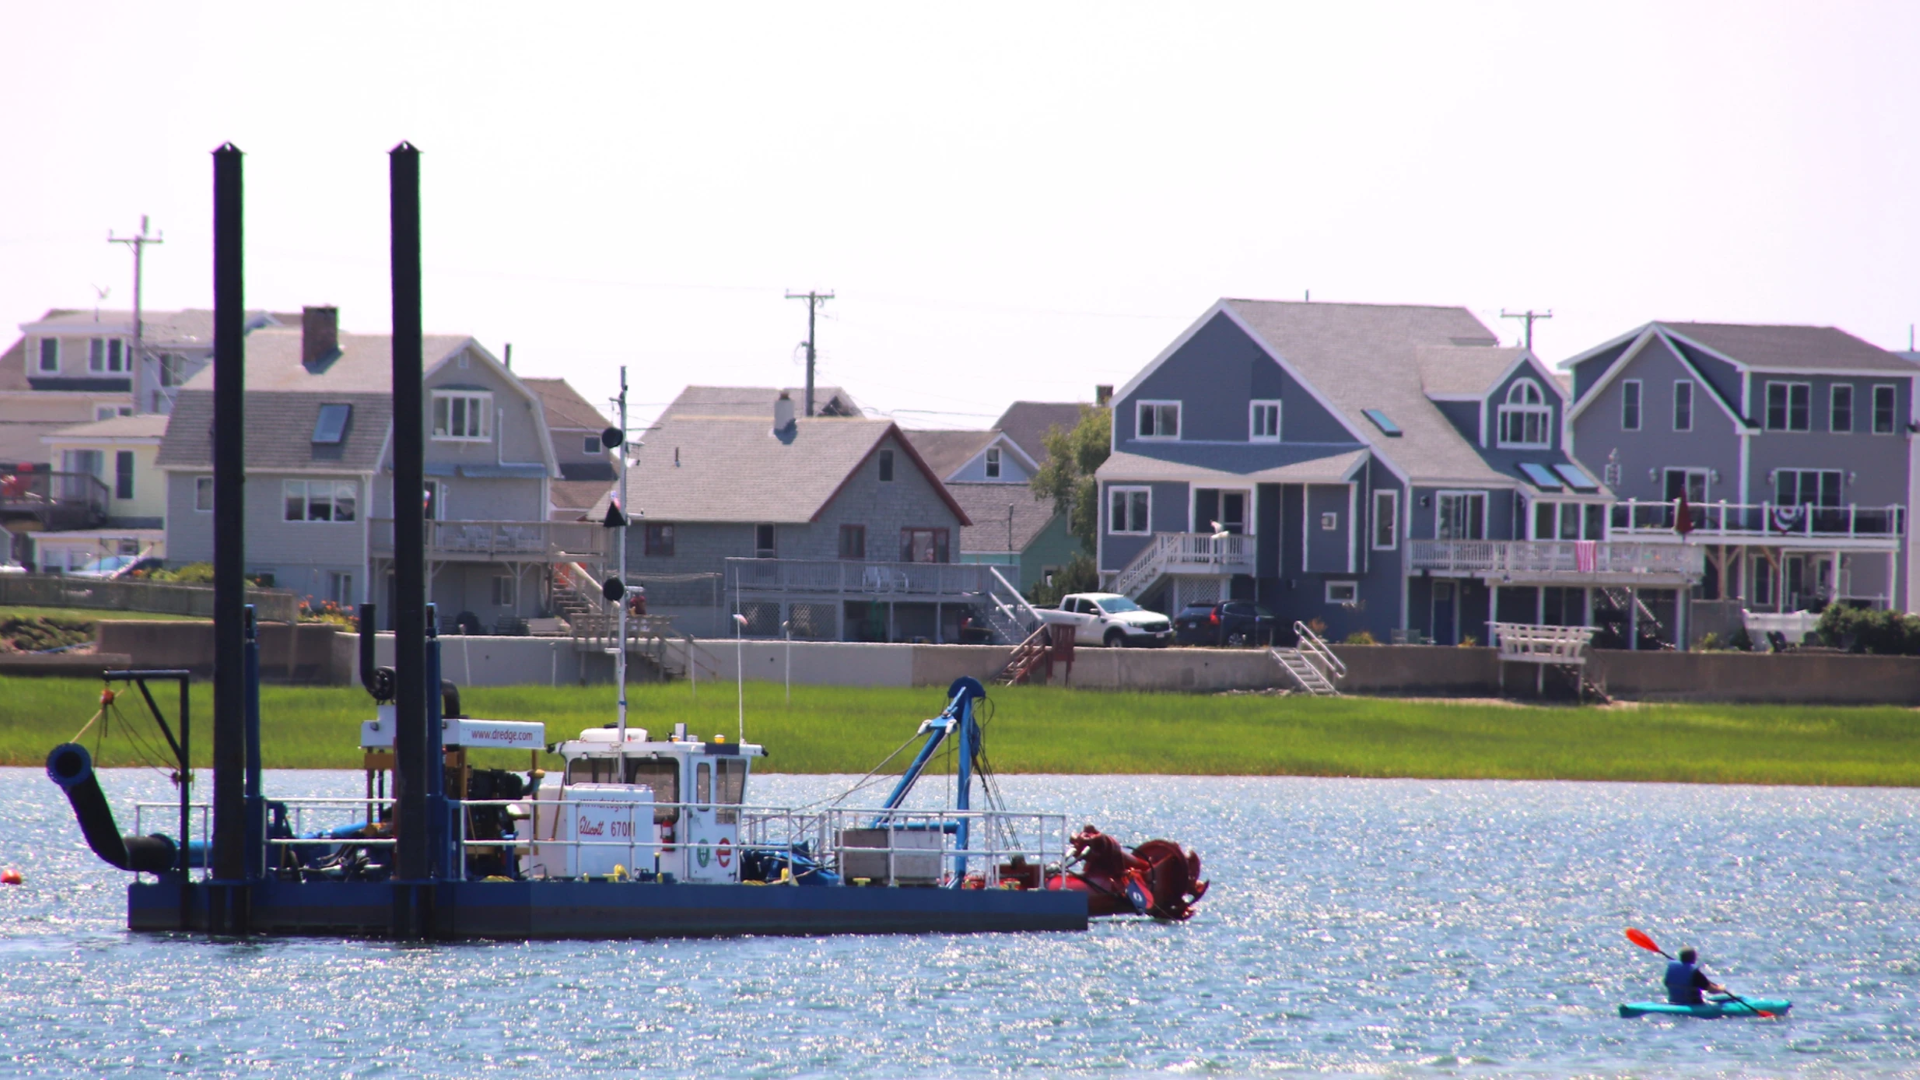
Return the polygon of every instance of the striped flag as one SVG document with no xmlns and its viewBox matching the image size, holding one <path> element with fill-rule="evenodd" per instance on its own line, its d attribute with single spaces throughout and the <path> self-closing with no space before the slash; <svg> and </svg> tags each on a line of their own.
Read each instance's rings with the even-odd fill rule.
<svg viewBox="0 0 1920 1080">
<path fill-rule="evenodd" d="M 1597 541 L 1586 540 L 1574 541 L 1574 550 L 1577 573 L 1594 573 L 1597 565 Z"/>
</svg>

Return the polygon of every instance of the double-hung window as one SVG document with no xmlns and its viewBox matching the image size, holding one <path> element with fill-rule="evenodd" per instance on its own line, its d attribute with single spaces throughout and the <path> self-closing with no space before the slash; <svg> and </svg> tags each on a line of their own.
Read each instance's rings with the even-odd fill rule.
<svg viewBox="0 0 1920 1080">
<path fill-rule="evenodd" d="M 486 391 L 435 391 L 432 396 L 432 437 L 437 440 L 485 441 L 491 438 L 492 393 Z"/>
<path fill-rule="evenodd" d="M 214 481 L 212 476 L 195 477 L 194 508 L 195 512 L 211 512 L 214 507 Z"/>
<path fill-rule="evenodd" d="M 1853 385 L 1845 383 L 1835 383 L 1830 389 L 1829 432 L 1837 433 L 1850 433 L 1853 428 Z"/>
<path fill-rule="evenodd" d="M 1766 385 L 1766 429 L 1775 431 L 1810 432 L 1811 410 L 1811 383 L 1770 381 Z"/>
<path fill-rule="evenodd" d="M 40 339 L 39 344 L 38 369 L 40 373 L 47 374 L 59 373 L 60 367 L 60 342 L 58 338 L 48 337 Z"/>
<path fill-rule="evenodd" d="M 1642 381 L 1637 379 L 1629 379 L 1622 382 L 1622 398 L 1621 427 L 1623 431 L 1637 431 L 1641 429 L 1642 393 Z"/>
<path fill-rule="evenodd" d="M 89 357 L 89 371 L 96 374 L 111 373 L 124 373 L 127 369 L 127 359 L 124 340 L 116 338 L 94 338 L 90 340 Z"/>
<path fill-rule="evenodd" d="M 1872 387 L 1873 403 L 1873 434 L 1893 434 L 1896 429 L 1896 407 L 1897 395 L 1895 386 L 1883 384 Z"/>
<path fill-rule="evenodd" d="M 861 524 L 844 524 L 839 527 L 839 558 L 845 560 L 864 560 L 866 556 L 866 527 Z"/>
<path fill-rule="evenodd" d="M 1673 386 L 1673 431 L 1678 432 L 1690 432 L 1693 427 L 1694 384 L 1689 380 L 1677 380 Z"/>
<path fill-rule="evenodd" d="M 1001 477 L 1001 449 L 997 447 L 990 447 L 985 451 L 984 468 L 986 477 L 990 479 L 997 479 Z"/>
<path fill-rule="evenodd" d="M 1376 550 L 1386 550 L 1396 548 L 1398 524 L 1398 492 L 1393 490 L 1376 490 L 1373 497 L 1374 509 L 1372 525 L 1372 547 Z"/>
<path fill-rule="evenodd" d="M 777 557 L 776 531 L 774 524 L 757 524 L 755 528 L 755 558 L 770 559 Z"/>
<path fill-rule="evenodd" d="M 1109 489 L 1109 533 L 1121 535 L 1144 535 L 1150 533 L 1151 490 L 1146 487 L 1114 487 Z"/>
<path fill-rule="evenodd" d="M 1136 407 L 1136 438 L 1176 440 L 1180 437 L 1180 422 L 1181 406 L 1179 401 L 1139 401 Z"/>
<path fill-rule="evenodd" d="M 313 480 L 285 480 L 283 484 L 283 520 L 290 522 L 351 522 L 357 519 L 357 483 L 353 481 Z"/>
<path fill-rule="evenodd" d="M 1499 446 L 1503 448 L 1544 449 L 1551 447 L 1551 406 L 1546 403 L 1539 385 L 1531 379 L 1520 379 L 1512 385 L 1498 411 Z"/>
<path fill-rule="evenodd" d="M 1281 402 L 1277 400 L 1255 400 L 1250 403 L 1249 439 L 1255 442 L 1279 442 L 1281 438 Z"/>
<path fill-rule="evenodd" d="M 649 523 L 645 526 L 644 541 L 644 554 L 650 557 L 672 557 L 675 553 L 675 526 L 670 523 Z"/>
<path fill-rule="evenodd" d="M 1477 540 L 1485 538 L 1486 495 L 1481 492 L 1439 493 L 1437 501 L 1436 539 L 1444 540 Z"/>
</svg>

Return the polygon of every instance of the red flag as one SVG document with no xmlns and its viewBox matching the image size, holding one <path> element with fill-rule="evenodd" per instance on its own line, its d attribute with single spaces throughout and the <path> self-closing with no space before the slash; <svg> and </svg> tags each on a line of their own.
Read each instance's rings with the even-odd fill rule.
<svg viewBox="0 0 1920 1080">
<path fill-rule="evenodd" d="M 1680 494 L 1674 527 L 1677 534 L 1683 538 L 1694 530 L 1694 525 L 1688 500 L 1684 489 Z"/>
</svg>

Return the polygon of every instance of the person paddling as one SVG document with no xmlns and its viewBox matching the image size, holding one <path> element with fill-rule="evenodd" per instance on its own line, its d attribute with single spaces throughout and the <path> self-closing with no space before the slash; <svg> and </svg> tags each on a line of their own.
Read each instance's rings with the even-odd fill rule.
<svg viewBox="0 0 1920 1080">
<path fill-rule="evenodd" d="M 1725 987 L 1710 980 L 1701 968 L 1695 948 L 1687 947 L 1680 950 L 1677 958 L 1668 964 L 1664 978 L 1670 1004 L 1696 1005 L 1704 1003 L 1702 990 L 1714 993 L 1727 993 Z"/>
</svg>

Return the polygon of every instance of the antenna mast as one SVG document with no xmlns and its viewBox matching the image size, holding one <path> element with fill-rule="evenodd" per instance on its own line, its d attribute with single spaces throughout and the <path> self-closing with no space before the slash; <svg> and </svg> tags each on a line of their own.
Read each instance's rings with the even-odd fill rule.
<svg viewBox="0 0 1920 1080">
<path fill-rule="evenodd" d="M 148 216 L 143 214 L 140 220 L 140 234 L 128 237 L 116 237 L 110 229 L 109 242 L 129 245 L 134 257 L 134 334 L 133 345 L 134 369 L 144 375 L 146 369 L 146 358 L 143 347 L 142 301 L 143 253 L 145 245 L 164 243 L 163 234 L 148 235 Z M 136 411 L 158 411 L 157 393 L 148 403 L 154 407 L 147 410 L 139 410 L 139 394 L 137 390 L 134 396 Z"/>
</svg>

